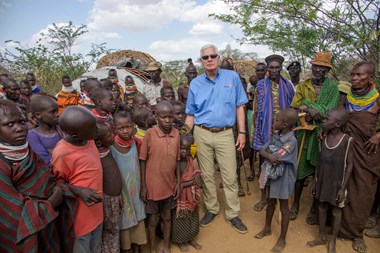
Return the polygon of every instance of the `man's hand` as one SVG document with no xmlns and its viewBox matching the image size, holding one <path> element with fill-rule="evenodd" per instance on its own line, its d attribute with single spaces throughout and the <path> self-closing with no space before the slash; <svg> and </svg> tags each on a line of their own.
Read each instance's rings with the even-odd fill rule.
<svg viewBox="0 0 380 253">
<path fill-rule="evenodd" d="M 59 206 L 62 203 L 63 199 L 63 191 L 61 187 L 56 186 L 53 188 L 53 192 L 47 200 L 52 204 L 53 208 L 55 208 Z"/>
<path fill-rule="evenodd" d="M 179 195 L 180 195 L 181 187 L 180 183 L 177 183 L 174 190 L 173 194 L 174 200 L 178 199 Z"/>
<path fill-rule="evenodd" d="M 369 154 L 375 153 L 375 154 L 379 151 L 380 135 L 378 132 L 377 134 L 373 135 L 370 139 L 365 142 L 363 146 L 364 151 Z"/>
<path fill-rule="evenodd" d="M 238 151 L 242 150 L 244 148 L 246 141 L 246 135 L 244 134 L 238 133 L 237 141 L 236 142 L 235 146 L 236 146 Z"/>
<path fill-rule="evenodd" d="M 268 154 L 268 155 L 267 159 L 274 165 L 279 164 L 281 161 L 281 159 L 275 155 L 271 154 Z"/>
<path fill-rule="evenodd" d="M 313 120 L 321 120 L 322 118 L 322 116 L 320 112 L 315 109 L 311 108 L 307 108 L 306 110 L 305 108 L 305 112 L 307 112 Z"/>
</svg>

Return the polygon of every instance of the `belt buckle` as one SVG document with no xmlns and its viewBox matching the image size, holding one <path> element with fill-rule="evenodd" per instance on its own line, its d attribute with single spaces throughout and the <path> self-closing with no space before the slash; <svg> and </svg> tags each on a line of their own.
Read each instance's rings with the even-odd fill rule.
<svg viewBox="0 0 380 253">
<path fill-rule="evenodd" d="M 219 131 L 219 128 L 210 128 L 211 133 L 212 132 L 216 132 Z"/>
</svg>

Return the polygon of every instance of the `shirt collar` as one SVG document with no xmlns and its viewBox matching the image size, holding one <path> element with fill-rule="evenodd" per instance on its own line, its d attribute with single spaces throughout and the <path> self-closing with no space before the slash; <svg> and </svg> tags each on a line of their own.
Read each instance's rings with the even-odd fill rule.
<svg viewBox="0 0 380 253">
<path fill-rule="evenodd" d="M 290 139 L 294 134 L 294 133 L 295 132 L 291 131 L 286 134 L 282 136 L 279 135 L 277 131 L 275 134 L 276 138 L 280 140 L 283 143 L 287 142 L 289 138 Z"/>
<path fill-rule="evenodd" d="M 171 137 L 175 137 L 174 133 L 174 129 L 172 126 L 172 131 L 168 134 L 163 133 L 161 129 L 157 126 L 154 127 L 154 128 L 158 137 L 161 138 L 168 136 Z"/>
<path fill-rule="evenodd" d="M 203 73 L 206 80 L 207 79 L 208 81 L 215 82 L 215 80 L 219 77 L 220 71 L 221 70 L 218 66 L 218 70 L 216 75 L 215 76 L 214 80 L 212 80 L 207 76 L 206 72 Z"/>
</svg>

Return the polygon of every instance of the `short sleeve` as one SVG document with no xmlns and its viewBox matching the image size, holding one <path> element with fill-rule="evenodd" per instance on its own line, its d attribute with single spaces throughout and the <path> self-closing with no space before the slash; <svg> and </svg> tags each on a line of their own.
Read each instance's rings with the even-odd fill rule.
<svg viewBox="0 0 380 253">
<path fill-rule="evenodd" d="M 151 140 L 151 134 L 147 131 L 142 141 L 140 149 L 139 159 L 142 160 L 146 161 L 148 157 L 149 145 L 149 144 Z"/>
<path fill-rule="evenodd" d="M 50 166 L 52 173 L 57 180 L 62 180 L 66 182 L 68 182 L 69 177 L 70 179 L 71 172 L 65 161 L 64 157 L 60 154 L 62 154 L 61 149 L 57 143 L 57 147 L 56 147 L 53 152 L 51 161 Z"/>
<path fill-rule="evenodd" d="M 193 87 L 191 85 L 188 94 L 188 96 L 186 104 L 186 114 L 193 115 L 195 114 L 196 110 L 194 95 Z"/>
</svg>

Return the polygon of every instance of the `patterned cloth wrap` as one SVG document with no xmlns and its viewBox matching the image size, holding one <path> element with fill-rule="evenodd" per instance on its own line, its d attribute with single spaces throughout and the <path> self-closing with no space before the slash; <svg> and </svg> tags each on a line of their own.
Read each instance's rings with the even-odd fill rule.
<svg viewBox="0 0 380 253">
<path fill-rule="evenodd" d="M 268 179 L 273 180 L 277 179 L 277 178 L 282 176 L 284 171 L 284 166 L 283 162 L 278 164 L 274 165 L 268 160 L 266 158 L 261 167 L 260 184 L 260 189 L 264 189 L 267 183 Z M 272 154 L 276 152 L 281 152 L 281 150 L 279 150 L 279 148 L 274 145 L 269 145 L 265 152 Z"/>
</svg>

